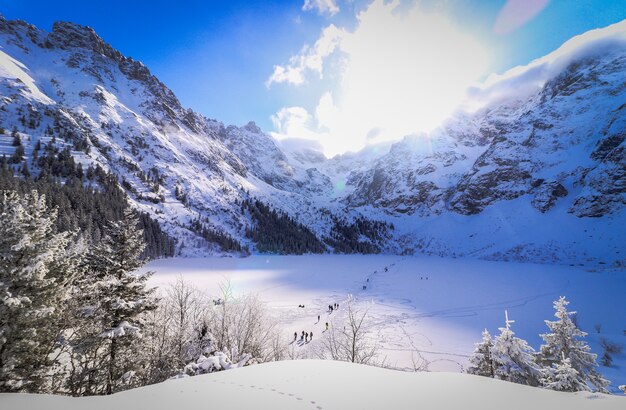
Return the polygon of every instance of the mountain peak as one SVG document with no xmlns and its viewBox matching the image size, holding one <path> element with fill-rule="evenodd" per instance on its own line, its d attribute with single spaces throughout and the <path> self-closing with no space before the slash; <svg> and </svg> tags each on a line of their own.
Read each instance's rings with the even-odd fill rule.
<svg viewBox="0 0 626 410">
<path fill-rule="evenodd" d="M 253 121 L 251 121 L 247 123 L 243 128 L 248 131 L 255 134 L 259 134 L 263 132 L 262 131 L 258 125 Z"/>
<path fill-rule="evenodd" d="M 66 50 L 73 48 L 82 48 L 96 52 L 117 61 L 124 60 L 122 54 L 107 43 L 90 27 L 68 22 L 58 21 L 53 24 L 52 30 L 46 39 L 45 44 L 48 48 L 58 48 Z"/>
</svg>

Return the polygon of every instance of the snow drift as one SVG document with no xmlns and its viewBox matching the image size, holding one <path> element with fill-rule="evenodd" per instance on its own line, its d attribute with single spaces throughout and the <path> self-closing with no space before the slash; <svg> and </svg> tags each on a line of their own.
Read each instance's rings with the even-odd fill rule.
<svg viewBox="0 0 626 410">
<path fill-rule="evenodd" d="M 549 408 L 570 409 L 623 409 L 626 405 L 626 398 L 592 393 L 560 393 L 471 375 L 448 373 L 409 373 L 334 361 L 305 360 L 276 362 L 184 379 L 174 380 L 109 396 L 78 398 L 45 395 L 13 394 L 0 394 L 0 404 L 2 408 L 14 410 L 76 410 L 88 408 L 92 410 L 147 408 L 154 410 L 177 408 L 195 408 L 199 406 L 222 409 L 283 409 L 287 410 L 306 409 L 417 409 L 510 409 Z"/>
</svg>

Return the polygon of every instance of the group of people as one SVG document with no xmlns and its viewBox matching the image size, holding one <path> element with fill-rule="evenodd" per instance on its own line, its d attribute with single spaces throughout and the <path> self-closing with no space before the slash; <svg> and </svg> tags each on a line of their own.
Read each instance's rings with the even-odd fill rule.
<svg viewBox="0 0 626 410">
<path fill-rule="evenodd" d="M 313 332 L 308 332 L 302 331 L 300 339 L 301 342 L 307 343 L 311 341 L 312 341 L 313 336 Z M 295 342 L 298 338 L 298 333 L 296 332 L 294 332 L 294 340 Z"/>
<path fill-rule="evenodd" d="M 302 331 L 299 338 L 300 342 L 305 343 L 312 341 L 313 337 L 313 332 Z M 328 304 L 328 312 L 329 314 L 340 308 L 338 303 Z M 298 332 L 294 332 L 294 342 L 298 341 Z M 325 330 L 329 330 L 329 323 L 325 321 Z M 321 319 L 321 315 L 317 315 L 317 323 L 319 323 Z M 300 303 L 297 308 L 303 308 L 306 306 Z"/>
</svg>

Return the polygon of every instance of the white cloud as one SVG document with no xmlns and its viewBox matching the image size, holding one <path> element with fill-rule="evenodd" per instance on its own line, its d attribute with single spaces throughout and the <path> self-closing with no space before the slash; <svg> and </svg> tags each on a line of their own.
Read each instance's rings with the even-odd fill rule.
<svg viewBox="0 0 626 410">
<path fill-rule="evenodd" d="M 269 87 L 274 83 L 288 83 L 292 85 L 300 85 L 304 83 L 307 72 L 314 72 L 322 79 L 323 73 L 324 60 L 336 50 L 346 32 L 331 24 L 323 30 L 321 36 L 312 47 L 305 45 L 297 55 L 291 57 L 288 65 L 284 66 L 278 65 L 274 65 L 274 72 L 266 82 L 266 86 Z"/>
<path fill-rule="evenodd" d="M 482 75 L 487 67 L 488 57 L 485 48 L 466 33 L 457 28 L 442 14 L 426 13 L 417 5 L 408 9 L 400 7 L 400 1 L 376 0 L 358 14 L 355 29 L 349 30 L 332 25 L 327 27 L 313 47 L 305 47 L 284 66 L 276 66 L 268 85 L 275 82 L 285 82 L 295 85 L 302 84 L 311 73 L 321 77 L 332 73 L 338 80 L 333 89 L 320 89 L 320 98 L 312 116 L 305 108 L 307 123 L 289 129 L 302 134 L 284 134 L 295 137 L 316 138 L 324 145 L 325 153 L 329 156 L 349 150 L 355 151 L 367 145 L 400 138 L 405 135 L 428 130 L 436 126 L 449 115 L 464 98 L 466 89 Z M 340 52 L 341 64 L 328 64 L 328 59 Z"/>
<path fill-rule="evenodd" d="M 309 126 L 311 119 L 311 117 L 305 108 L 294 106 L 296 107 L 284 107 L 275 114 L 271 116 L 271 120 L 278 133 L 286 135 L 293 134 L 305 133 Z"/>
<path fill-rule="evenodd" d="M 514 99 L 522 99 L 544 86 L 546 82 L 560 73 L 572 62 L 584 58 L 592 58 L 599 55 L 605 55 L 614 50 L 622 50 L 626 45 L 626 20 L 604 28 L 595 29 L 574 37 L 566 42 L 556 50 L 546 56 L 539 58 L 524 66 L 517 66 L 501 74 L 490 75 L 483 83 L 471 88 L 469 98 L 466 103 L 468 110 L 474 110 L 504 101 Z"/>
<path fill-rule="evenodd" d="M 334 103 L 333 97 L 331 92 L 326 92 L 321 97 L 315 111 L 315 117 L 320 128 L 330 129 L 334 127 L 339 113 L 337 108 Z"/>
<path fill-rule="evenodd" d="M 321 15 L 325 14 L 331 16 L 337 14 L 340 10 L 335 0 L 305 0 L 305 1 L 302 7 L 302 11 L 309 11 L 316 10 Z"/>
</svg>

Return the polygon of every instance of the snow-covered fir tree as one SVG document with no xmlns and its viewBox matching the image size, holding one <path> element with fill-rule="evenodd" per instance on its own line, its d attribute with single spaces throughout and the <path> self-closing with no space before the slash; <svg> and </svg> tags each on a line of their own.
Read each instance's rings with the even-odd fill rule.
<svg viewBox="0 0 626 410">
<path fill-rule="evenodd" d="M 506 316 L 505 323 L 505 327 L 499 328 L 500 334 L 495 337 L 494 344 L 492 350 L 492 358 L 494 365 L 494 369 L 495 378 L 499 379 L 527 385 L 538 386 L 541 378 L 541 370 L 534 358 L 534 350 L 525 340 L 515 337 L 513 332 L 510 328 L 510 324 L 514 322 L 508 319 L 508 313 L 505 312 Z"/>
<path fill-rule="evenodd" d="M 91 274 L 95 284 L 92 288 L 92 306 L 85 306 L 94 310 L 90 316 L 99 326 L 97 336 L 105 341 L 104 349 L 98 349 L 105 352 L 99 363 L 99 371 L 104 370 L 104 390 L 100 393 L 110 394 L 131 385 L 133 375 L 141 368 L 138 357 L 138 344 L 145 313 L 156 308 L 156 301 L 153 295 L 154 290 L 146 286 L 151 273 L 139 274 L 134 272 L 144 264 L 140 257 L 145 245 L 142 239 L 142 231 L 137 227 L 138 221 L 132 210 L 126 209 L 122 221 L 111 222 L 100 246 L 96 247 L 89 259 Z"/>
<path fill-rule="evenodd" d="M 54 226 L 57 215 L 56 209 L 49 209 L 44 196 L 34 191 L 20 196 L 16 191 L 2 191 L 0 195 L 0 391 L 49 391 L 48 375 L 55 361 L 52 354 L 58 349 L 56 343 L 62 329 L 59 319 L 62 307 L 68 296 L 69 284 L 74 277 L 76 257 L 68 257 L 71 232 L 55 233 Z"/>
<path fill-rule="evenodd" d="M 483 338 L 481 342 L 476 344 L 475 350 L 469 360 L 471 366 L 467 368 L 467 373 L 477 375 L 495 378 L 494 364 L 492 358 L 493 341 L 491 336 L 487 329 L 485 329 L 482 334 Z"/>
<path fill-rule="evenodd" d="M 607 387 L 610 383 L 595 369 L 599 366 L 596 361 L 597 357 L 586 342 L 579 339 L 584 337 L 588 334 L 578 329 L 571 316 L 577 312 L 567 312 L 567 306 L 570 302 L 564 297 L 560 297 L 554 304 L 556 321 L 544 321 L 552 333 L 540 334 L 545 343 L 541 346 L 538 356 L 538 361 L 546 367 L 551 368 L 563 360 L 563 358 L 568 359 L 572 368 L 576 370 L 578 374 L 579 386 L 585 383 L 591 384 L 598 391 L 608 393 Z"/>
<path fill-rule="evenodd" d="M 559 363 L 554 364 L 551 368 L 547 368 L 543 370 L 544 375 L 541 382 L 544 387 L 552 390 L 568 392 L 583 391 L 590 391 L 590 389 L 584 381 L 582 381 L 577 370 L 572 367 L 570 359 L 563 357 Z"/>
</svg>

